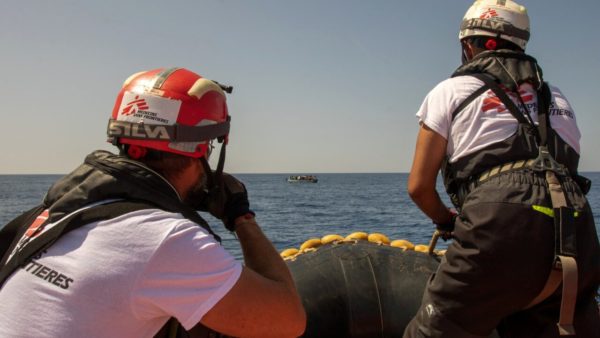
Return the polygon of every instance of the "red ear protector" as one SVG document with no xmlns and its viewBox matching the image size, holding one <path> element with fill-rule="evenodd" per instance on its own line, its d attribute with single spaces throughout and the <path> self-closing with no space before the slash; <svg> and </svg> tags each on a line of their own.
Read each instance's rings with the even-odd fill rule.
<svg viewBox="0 0 600 338">
<path fill-rule="evenodd" d="M 495 39 L 488 39 L 485 44 L 486 49 L 489 50 L 495 50 L 497 47 L 497 43 Z"/>
<path fill-rule="evenodd" d="M 147 149 L 143 147 L 135 145 L 130 145 L 128 148 L 127 153 L 129 157 L 135 160 L 137 160 L 143 158 L 147 153 Z"/>
</svg>

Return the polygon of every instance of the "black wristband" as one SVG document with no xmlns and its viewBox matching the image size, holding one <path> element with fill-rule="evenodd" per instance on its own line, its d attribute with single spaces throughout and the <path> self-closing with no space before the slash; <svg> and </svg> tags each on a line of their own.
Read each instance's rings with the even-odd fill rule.
<svg viewBox="0 0 600 338">
<path fill-rule="evenodd" d="M 255 217 L 255 213 L 253 211 L 249 210 L 247 210 L 247 212 L 232 219 L 228 219 L 228 220 L 225 224 L 226 229 L 232 232 L 235 232 L 237 225 L 235 224 L 235 220 L 239 217 L 245 216 L 247 219 L 250 214 L 253 219 Z"/>
<path fill-rule="evenodd" d="M 443 223 L 438 223 L 432 222 L 436 225 L 436 229 L 440 231 L 449 232 L 453 231 L 455 226 L 455 222 L 458 214 L 452 213 L 452 217 L 451 217 L 450 221 Z"/>
</svg>

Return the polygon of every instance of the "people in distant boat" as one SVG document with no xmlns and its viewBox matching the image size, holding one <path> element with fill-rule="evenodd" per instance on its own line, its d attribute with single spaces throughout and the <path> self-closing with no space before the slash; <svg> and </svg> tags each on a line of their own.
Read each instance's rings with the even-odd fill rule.
<svg viewBox="0 0 600 338">
<path fill-rule="evenodd" d="M 537 60 L 524 52 L 531 32 L 526 8 L 513 1 L 479 0 L 468 9 L 461 24 L 459 36 L 463 63 L 450 78 L 440 83 L 428 93 L 417 114 L 420 125 L 408 187 L 410 196 L 422 211 L 432 219 L 443 239 L 453 239 L 437 271 L 427 285 L 420 309 L 405 331 L 404 337 L 488 337 L 495 328 L 501 337 L 555 337 L 575 334 L 579 337 L 599 337 L 600 319 L 595 298 L 600 280 L 600 251 L 592 213 L 585 196 L 590 182 L 577 174 L 580 154 L 580 134 L 571 105 L 558 88 L 545 82 Z M 445 187 L 458 213 L 445 207 L 436 190 L 436 178 L 441 168 Z"/>
<path fill-rule="evenodd" d="M 222 170 L 230 120 L 224 95 L 231 89 L 183 68 L 167 68 L 136 73 L 127 79 L 118 96 L 108 127 L 109 140 L 120 150 L 119 156 L 106 151 L 96 151 L 87 156 L 82 165 L 58 181 L 50 188 L 41 205 L 11 222 L 0 233 L 4 252 L 0 296 L 0 337 L 125 337 L 184 336 L 174 330 L 213 330 L 229 336 L 250 337 L 298 337 L 304 332 L 306 316 L 289 270 L 259 226 L 251 210 L 245 185 Z M 204 211 L 221 220 L 227 230 L 235 233 L 242 247 L 244 266 L 221 246 L 219 237 L 196 211 Z M 214 141 L 222 143 L 216 170 L 211 170 L 208 161 Z"/>
<path fill-rule="evenodd" d="M 288 182 L 307 182 L 316 183 L 318 182 L 318 178 L 316 176 L 312 175 L 292 175 L 287 178 Z"/>
</svg>

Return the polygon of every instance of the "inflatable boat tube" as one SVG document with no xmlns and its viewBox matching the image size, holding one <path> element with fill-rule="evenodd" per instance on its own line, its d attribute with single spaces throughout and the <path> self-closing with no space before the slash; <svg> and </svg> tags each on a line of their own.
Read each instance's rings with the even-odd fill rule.
<svg viewBox="0 0 600 338">
<path fill-rule="evenodd" d="M 419 308 L 426 281 L 437 268 L 441 257 L 411 250 L 407 250 L 380 243 L 375 243 L 364 240 L 344 240 L 320 245 L 312 250 L 305 248 L 286 258 L 307 313 L 307 327 L 303 337 L 401 337 L 406 326 Z"/>
<path fill-rule="evenodd" d="M 299 249 L 293 248 L 282 250 L 281 255 L 288 265 L 293 277 L 307 314 L 307 325 L 303 338 L 334 338 L 338 337 L 357 338 L 373 338 L 402 337 L 405 328 L 418 310 L 427 281 L 436 270 L 444 250 L 435 250 L 436 234 L 429 245 L 421 244 L 415 245 L 408 241 L 402 239 L 391 241 L 383 234 L 367 234 L 363 232 L 356 232 L 346 236 L 332 235 L 306 240 Z M 232 338 L 207 328 L 200 324 L 187 332 L 174 320 L 163 328 L 155 338 Z M 499 338 L 495 331 L 489 338 Z"/>
</svg>

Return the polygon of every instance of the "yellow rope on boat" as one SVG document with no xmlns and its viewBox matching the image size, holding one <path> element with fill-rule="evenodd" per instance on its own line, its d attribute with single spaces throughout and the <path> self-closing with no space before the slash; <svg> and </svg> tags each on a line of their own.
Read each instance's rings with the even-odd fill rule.
<svg viewBox="0 0 600 338">
<path fill-rule="evenodd" d="M 399 240 L 395 240 L 390 243 L 390 246 L 395 247 L 397 247 L 406 250 L 414 250 L 415 245 L 409 241 L 404 239 L 397 239 Z"/>
<path fill-rule="evenodd" d="M 368 238 L 368 234 L 365 232 L 355 232 L 346 236 L 345 240 L 349 241 L 356 240 L 367 240 Z"/>
<path fill-rule="evenodd" d="M 373 233 L 368 235 L 368 241 L 373 243 L 389 245 L 390 244 L 390 240 L 389 239 L 386 235 L 379 233 Z"/>
<path fill-rule="evenodd" d="M 328 234 L 330 235 L 323 236 L 321 239 L 322 244 L 326 244 L 338 241 L 341 241 L 345 239 L 341 236 L 336 234 Z"/>
<path fill-rule="evenodd" d="M 368 241 L 380 245 L 384 245 L 398 248 L 404 251 L 413 250 L 417 252 L 429 253 L 429 245 L 420 244 L 416 245 L 405 239 L 399 239 L 392 241 L 384 234 L 379 233 L 354 232 L 344 237 L 338 234 L 330 234 L 326 235 L 321 238 L 311 238 L 302 243 L 299 249 L 293 248 L 289 248 L 281 251 L 280 255 L 284 260 L 293 259 L 302 254 L 315 251 L 323 245 L 327 244 L 354 243 L 358 241 Z M 444 255 L 447 250 L 433 250 L 438 255 Z"/>
<path fill-rule="evenodd" d="M 315 249 L 322 245 L 321 239 L 317 238 L 313 238 L 306 241 L 300 246 L 300 252 L 304 252 L 310 249 Z"/>
</svg>

